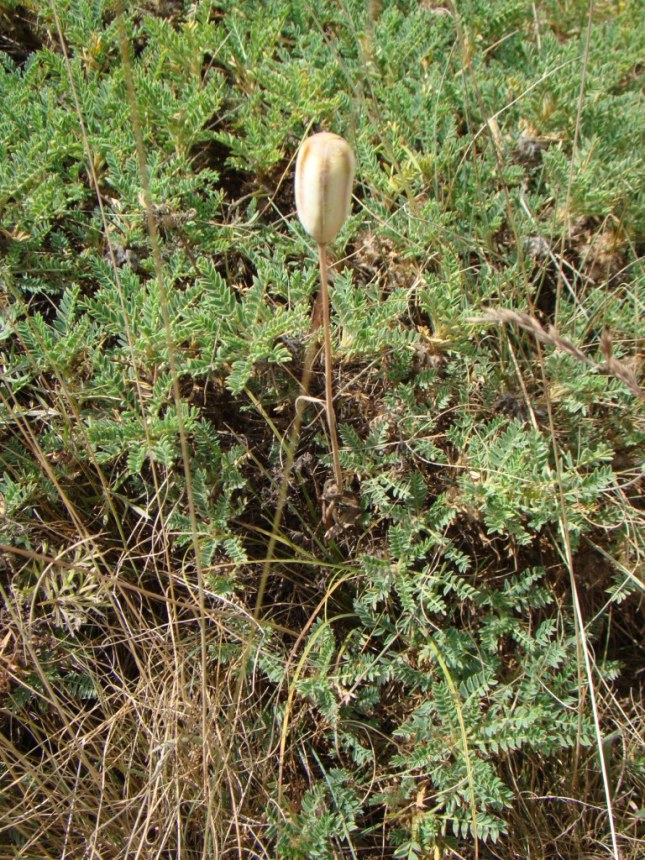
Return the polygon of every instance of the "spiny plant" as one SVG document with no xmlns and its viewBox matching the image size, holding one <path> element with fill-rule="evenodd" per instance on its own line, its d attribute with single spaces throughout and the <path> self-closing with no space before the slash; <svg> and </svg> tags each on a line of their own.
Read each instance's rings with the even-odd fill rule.
<svg viewBox="0 0 645 860">
<path fill-rule="evenodd" d="M 129 12 L 107 0 L 0 0 L 0 19 L 10 36 L 0 43 L 0 589 L 0 853 L 20 857 L 402 857 L 640 857 L 643 848 L 642 565 L 640 343 L 642 336 L 642 28 L 635 26 L 637 3 L 463 0 L 454 4 L 293 0 L 142 3 Z M 292 177 L 298 144 L 318 128 L 334 130 L 352 143 L 357 162 L 356 204 L 334 240 L 328 344 L 339 442 L 336 464 L 318 410 L 330 383 L 310 324 L 320 275 L 294 211 Z M 357 504 L 349 527 L 327 535 L 325 481 L 336 467 Z M 310 400 L 299 398 L 307 366 Z"/>
</svg>

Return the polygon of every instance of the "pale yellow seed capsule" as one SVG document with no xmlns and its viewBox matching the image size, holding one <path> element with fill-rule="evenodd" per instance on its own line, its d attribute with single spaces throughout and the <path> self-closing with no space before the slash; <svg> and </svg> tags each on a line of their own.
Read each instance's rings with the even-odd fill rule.
<svg viewBox="0 0 645 860">
<path fill-rule="evenodd" d="M 349 214 L 355 167 L 355 160 L 352 148 L 344 138 L 330 132 L 322 132 L 307 138 L 302 144 L 297 155 L 295 175 L 295 196 L 298 216 L 305 230 L 321 245 L 326 245 L 335 238 Z"/>
</svg>

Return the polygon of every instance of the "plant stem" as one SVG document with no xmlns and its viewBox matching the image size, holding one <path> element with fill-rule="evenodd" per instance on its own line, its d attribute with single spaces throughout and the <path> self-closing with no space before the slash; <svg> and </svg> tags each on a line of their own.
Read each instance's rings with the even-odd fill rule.
<svg viewBox="0 0 645 860">
<path fill-rule="evenodd" d="M 325 245 L 318 244 L 320 271 L 324 340 L 325 378 L 326 407 L 330 438 L 334 474 L 338 492 L 342 493 L 343 489 L 342 482 L 342 474 L 339 456 L 339 446 L 336 428 L 336 422 L 333 401 L 332 370 L 330 319 L 330 307 L 328 287 L 328 268 L 327 249 Z"/>
</svg>

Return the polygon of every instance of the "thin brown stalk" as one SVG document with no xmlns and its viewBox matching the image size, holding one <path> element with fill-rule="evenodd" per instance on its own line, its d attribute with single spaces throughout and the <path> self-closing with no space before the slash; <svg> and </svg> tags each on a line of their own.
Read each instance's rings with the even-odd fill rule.
<svg viewBox="0 0 645 860">
<path fill-rule="evenodd" d="M 605 364 L 597 364 L 592 360 L 573 343 L 560 335 L 553 325 L 546 330 L 538 320 L 526 313 L 505 308 L 492 308 L 485 309 L 482 316 L 470 318 L 468 321 L 474 324 L 489 323 L 498 323 L 513 324 L 532 333 L 537 340 L 569 354 L 582 363 L 599 371 L 615 377 L 625 384 L 631 392 L 641 399 L 645 398 L 645 392 L 638 383 L 634 374 L 628 366 L 613 356 L 611 345 L 611 338 L 608 332 L 604 333 L 601 342 L 601 348 L 606 359 Z"/>
<path fill-rule="evenodd" d="M 328 270 L 327 247 L 318 243 L 318 253 L 319 257 L 324 337 L 325 379 L 326 410 L 329 429 L 333 468 L 338 493 L 342 494 L 342 485 L 343 481 L 339 455 L 339 445 L 336 427 L 336 421 L 333 403 L 332 359 L 331 350 L 330 309 L 328 286 Z"/>
</svg>

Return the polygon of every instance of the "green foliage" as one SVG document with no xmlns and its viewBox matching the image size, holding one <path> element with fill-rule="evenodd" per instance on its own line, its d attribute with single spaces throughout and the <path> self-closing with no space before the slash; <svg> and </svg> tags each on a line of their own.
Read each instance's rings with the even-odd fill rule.
<svg viewBox="0 0 645 860">
<path fill-rule="evenodd" d="M 334 845 L 343 844 L 350 840 L 353 832 L 357 830 L 356 816 L 360 809 L 360 802 L 351 786 L 351 776 L 343 770 L 334 769 L 325 774 L 325 779 L 306 792 L 301 801 L 301 811 L 288 820 L 284 825 L 274 824 L 271 829 L 275 833 L 279 833 L 276 843 L 276 856 L 288 860 L 303 860 L 308 857 L 317 860 L 325 860 L 334 856 Z"/>
<path fill-rule="evenodd" d="M 643 784 L 642 758 L 633 751 L 638 715 L 626 717 L 636 663 L 643 525 L 636 496 L 643 439 L 639 400 L 624 380 L 636 374 L 643 303 L 642 27 L 635 26 L 636 3 L 596 3 L 585 57 L 587 3 L 468 0 L 460 4 L 302 0 L 209 0 L 137 4 L 124 21 L 136 102 L 130 100 L 115 4 L 106 0 L 61 0 L 44 4 L 0 2 L 0 20 L 23 21 L 36 45 L 24 60 L 0 52 L 0 585 L 4 603 L 0 691 L 11 711 L 0 787 L 21 825 L 0 838 L 9 857 L 30 839 L 48 856 L 73 856 L 72 832 L 107 858 L 134 853 L 197 857 L 231 853 L 286 858 L 470 856 L 475 836 L 499 857 L 579 855 L 609 842 L 581 634 L 593 654 L 602 732 L 623 738 L 609 753 L 615 819 L 626 859 L 639 852 L 634 810 Z M 321 510 L 330 458 L 319 409 L 324 382 L 316 359 L 285 514 L 270 543 L 317 290 L 316 254 L 292 214 L 292 160 L 301 138 L 320 127 L 346 135 L 356 150 L 358 174 L 353 212 L 333 247 L 332 328 L 336 405 L 347 489 L 361 503 L 359 521 L 330 540 Z M 546 342 L 511 324 L 494 327 L 478 322 L 483 307 L 524 311 L 540 321 Z M 153 212 L 147 212 L 134 121 L 140 124 Z M 574 803 L 524 815 L 534 798 L 571 798 Z M 582 596 L 583 634 L 574 614 L 573 585 Z"/>
</svg>

